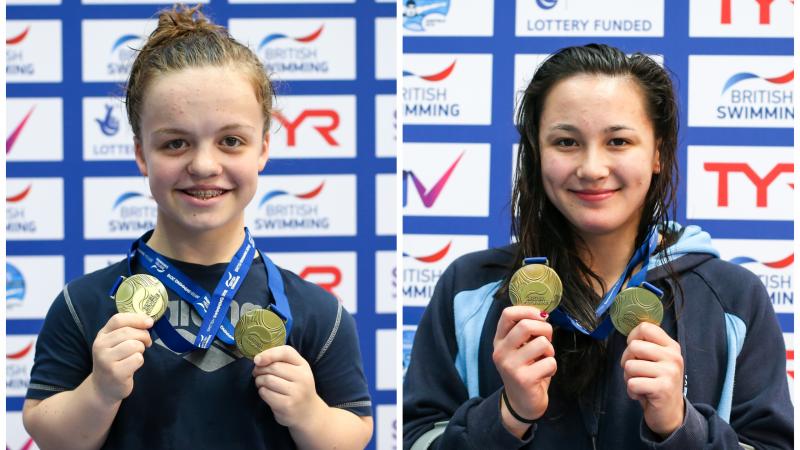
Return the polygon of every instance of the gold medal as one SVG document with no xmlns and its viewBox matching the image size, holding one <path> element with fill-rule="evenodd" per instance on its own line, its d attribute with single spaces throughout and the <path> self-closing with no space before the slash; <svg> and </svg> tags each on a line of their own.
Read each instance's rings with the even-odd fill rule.
<svg viewBox="0 0 800 450">
<path fill-rule="evenodd" d="M 167 291 L 163 284 L 156 278 L 150 275 L 144 274 L 136 274 L 123 280 L 114 295 L 115 300 L 118 312 L 123 313 L 143 313 L 151 317 L 155 321 L 159 320 L 166 311 L 168 304 L 168 296 Z"/>
<path fill-rule="evenodd" d="M 512 304 L 533 306 L 544 312 L 550 313 L 559 305 L 563 291 L 562 282 L 554 270 L 545 264 L 526 264 L 515 272 L 511 279 L 509 286 L 509 293 Z"/>
<path fill-rule="evenodd" d="M 255 309 L 248 312 L 241 316 L 235 327 L 234 338 L 238 349 L 247 358 L 252 359 L 258 354 L 265 350 L 285 344 L 286 336 L 286 331 L 284 322 L 278 315 L 267 309 Z"/>
<path fill-rule="evenodd" d="M 639 287 L 632 287 L 624 290 L 618 294 L 610 308 L 610 313 L 612 321 L 616 329 L 622 334 L 626 336 L 637 326 L 642 322 L 649 322 L 660 326 L 663 316 L 663 307 L 660 298 L 653 291 Z"/>
</svg>

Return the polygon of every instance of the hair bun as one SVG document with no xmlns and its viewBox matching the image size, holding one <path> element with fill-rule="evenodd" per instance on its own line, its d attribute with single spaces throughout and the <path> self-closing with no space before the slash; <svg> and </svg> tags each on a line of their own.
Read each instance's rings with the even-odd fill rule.
<svg viewBox="0 0 800 450">
<path fill-rule="evenodd" d="M 159 14 L 157 28 L 150 34 L 147 44 L 148 47 L 159 47 L 163 42 L 177 38 L 192 33 L 220 33 L 227 34 L 224 28 L 218 25 L 211 23 L 208 19 L 201 11 L 202 5 L 191 7 L 182 4 L 174 5 L 173 10 L 164 10 Z"/>
</svg>

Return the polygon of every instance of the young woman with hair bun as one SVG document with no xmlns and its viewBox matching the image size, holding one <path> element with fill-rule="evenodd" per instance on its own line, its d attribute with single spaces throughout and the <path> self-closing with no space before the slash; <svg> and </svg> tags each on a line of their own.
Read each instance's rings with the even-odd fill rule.
<svg viewBox="0 0 800 450">
<path fill-rule="evenodd" d="M 25 427 L 41 449 L 209 449 L 364 448 L 372 435 L 371 403 L 362 365 L 354 321 L 337 299 L 319 287 L 275 265 L 257 249 L 245 225 L 244 210 L 257 191 L 258 175 L 268 160 L 272 86 L 256 55 L 202 15 L 197 7 L 160 12 L 157 27 L 135 59 L 126 88 L 127 112 L 134 133 L 136 165 L 147 179 L 158 209 L 156 228 L 133 243 L 126 259 L 70 282 L 52 304 L 37 342 L 35 360 L 23 413 Z"/>
</svg>

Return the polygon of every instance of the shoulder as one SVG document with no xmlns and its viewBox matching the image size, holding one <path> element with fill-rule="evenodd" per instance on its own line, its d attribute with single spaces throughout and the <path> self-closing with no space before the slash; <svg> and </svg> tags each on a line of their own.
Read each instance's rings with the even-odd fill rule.
<svg viewBox="0 0 800 450">
<path fill-rule="evenodd" d="M 342 306 L 341 302 L 336 296 L 317 285 L 305 280 L 291 271 L 279 267 L 284 283 L 284 287 L 292 316 L 293 323 L 290 335 L 290 339 L 301 354 L 307 358 L 311 356 L 315 359 L 325 343 L 343 331 L 354 330 L 355 326 L 351 316 Z"/>
<path fill-rule="evenodd" d="M 95 271 L 72 280 L 65 287 L 65 294 L 72 296 L 80 294 L 78 298 L 87 299 L 99 295 L 102 297 L 107 297 L 107 295 L 119 276 L 127 276 L 127 263 L 125 259 L 104 268 Z"/>
<path fill-rule="evenodd" d="M 504 246 L 465 254 L 456 259 L 445 271 L 442 277 L 448 279 L 452 285 L 454 293 L 467 290 L 477 289 L 490 283 L 494 283 L 505 278 L 513 264 L 514 252 L 514 245 Z"/>
<path fill-rule="evenodd" d="M 459 311 L 471 311 L 484 305 L 492 296 L 512 268 L 515 251 L 514 245 L 502 247 L 495 248 L 469 253 L 461 256 L 454 260 L 442 274 L 435 289 L 428 308 L 432 315 L 434 310 L 448 321 L 454 316 L 457 302 Z"/>
<path fill-rule="evenodd" d="M 295 309 L 302 315 L 321 316 L 336 314 L 339 302 L 337 298 L 331 293 L 319 286 L 302 278 L 293 272 L 278 266 L 281 273 L 284 284 L 284 288 L 292 310 L 293 317 L 297 315 Z"/>
<path fill-rule="evenodd" d="M 757 275 L 743 267 L 718 258 L 708 258 L 690 271 L 700 277 L 703 281 L 714 294 L 725 312 L 732 313 L 743 319 L 754 316 L 767 307 L 771 308 L 771 304 L 765 287 Z"/>
</svg>

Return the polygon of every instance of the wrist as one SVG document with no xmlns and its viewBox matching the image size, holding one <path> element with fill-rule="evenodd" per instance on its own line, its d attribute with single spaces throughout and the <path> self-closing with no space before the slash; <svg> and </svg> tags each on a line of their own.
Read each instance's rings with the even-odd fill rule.
<svg viewBox="0 0 800 450">
<path fill-rule="evenodd" d="M 679 408 L 675 408 L 680 412 L 673 419 L 658 430 L 652 430 L 662 441 L 668 438 L 677 430 L 682 426 L 685 420 L 685 416 L 686 406 L 685 400 L 682 396 Z"/>
<path fill-rule="evenodd" d="M 502 422 L 505 428 L 519 439 L 525 434 L 532 425 L 533 420 L 519 420 L 509 407 L 510 403 L 503 387 L 500 400 L 500 414 Z"/>
<path fill-rule="evenodd" d="M 120 405 L 122 400 L 109 395 L 103 391 L 99 381 L 93 372 L 87 378 L 83 384 L 86 388 L 89 400 L 93 406 L 99 410 L 110 410 L 115 411 Z"/>
<path fill-rule="evenodd" d="M 298 430 L 301 433 L 316 432 L 321 429 L 325 429 L 329 407 L 315 392 L 313 398 L 308 402 L 307 407 L 299 410 L 293 424 L 287 428 Z"/>
</svg>

